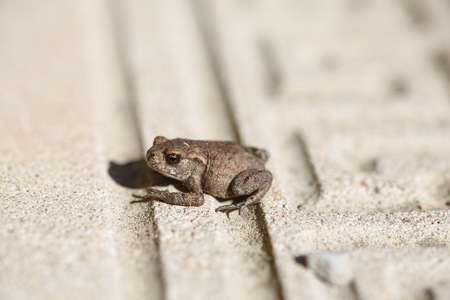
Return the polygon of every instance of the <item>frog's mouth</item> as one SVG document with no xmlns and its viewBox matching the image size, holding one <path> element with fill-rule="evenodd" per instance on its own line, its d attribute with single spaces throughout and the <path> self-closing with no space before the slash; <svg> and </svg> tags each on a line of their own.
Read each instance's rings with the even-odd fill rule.
<svg viewBox="0 0 450 300">
<path fill-rule="evenodd" d="M 158 173 L 162 175 L 173 179 L 177 179 L 177 177 L 176 170 L 172 170 L 170 169 L 168 170 L 164 168 L 162 168 L 154 161 L 147 161 L 147 164 L 149 168 Z"/>
<path fill-rule="evenodd" d="M 163 175 L 167 176 L 165 171 L 161 169 L 158 165 L 156 161 L 152 160 L 147 160 L 147 166 L 154 171 L 155 171 Z"/>
<path fill-rule="evenodd" d="M 164 176 L 169 178 L 177 180 L 177 181 L 180 180 L 178 174 L 174 171 L 171 170 L 168 172 L 167 172 L 163 170 L 159 170 L 155 169 L 154 171 L 155 171 Z M 172 171 L 173 172 L 169 172 L 171 171 Z"/>
</svg>

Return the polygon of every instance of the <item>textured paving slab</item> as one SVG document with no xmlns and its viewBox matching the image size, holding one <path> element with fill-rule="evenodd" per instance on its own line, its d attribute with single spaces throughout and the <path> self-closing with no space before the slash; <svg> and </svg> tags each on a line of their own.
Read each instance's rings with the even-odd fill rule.
<svg viewBox="0 0 450 300">
<path fill-rule="evenodd" d="M 366 1 L 161 1 L 68 1 L 35 3 L 4 1 L 0 4 L 0 100 L 0 168 L 0 299 L 376 299 L 446 299 L 450 293 L 449 260 L 450 252 L 450 45 L 448 41 L 450 6 L 444 0 Z M 159 202 L 130 205 L 131 194 L 151 184 L 175 191 L 172 185 L 148 170 L 141 157 L 157 135 L 203 139 L 232 140 L 269 149 L 271 156 L 267 167 L 274 173 L 274 185 L 261 204 L 243 212 L 243 216 L 214 213 L 219 202 L 208 195 L 202 208 L 173 207 Z"/>
</svg>

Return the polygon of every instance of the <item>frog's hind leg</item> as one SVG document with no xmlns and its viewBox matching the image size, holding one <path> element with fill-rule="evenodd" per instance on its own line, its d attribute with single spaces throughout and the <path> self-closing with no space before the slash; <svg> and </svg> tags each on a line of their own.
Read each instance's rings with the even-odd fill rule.
<svg viewBox="0 0 450 300">
<path fill-rule="evenodd" d="M 233 180 L 230 185 L 230 192 L 236 197 L 249 195 L 244 201 L 235 204 L 220 206 L 215 210 L 218 211 L 227 213 L 234 210 L 238 209 L 240 214 L 243 208 L 249 205 L 255 204 L 261 201 L 264 195 L 266 194 L 270 187 L 272 182 L 272 175 L 269 171 L 265 170 L 247 170 L 237 175 Z"/>
</svg>

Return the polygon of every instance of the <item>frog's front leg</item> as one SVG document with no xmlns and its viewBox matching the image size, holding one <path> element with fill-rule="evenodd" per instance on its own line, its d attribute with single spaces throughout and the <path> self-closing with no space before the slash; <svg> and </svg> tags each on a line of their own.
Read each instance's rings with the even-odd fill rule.
<svg viewBox="0 0 450 300">
<path fill-rule="evenodd" d="M 173 192 L 163 191 L 152 188 L 146 188 L 147 195 L 143 196 L 133 195 L 134 197 L 142 199 L 131 202 L 133 203 L 148 202 L 148 201 L 157 200 L 170 204 L 184 206 L 200 206 L 204 204 L 204 197 L 203 193 L 191 192 L 187 193 L 179 192 Z"/>
<path fill-rule="evenodd" d="M 243 208 L 249 205 L 255 204 L 261 201 L 264 195 L 266 194 L 270 187 L 272 182 L 272 175 L 269 171 L 265 170 L 247 170 L 237 175 L 233 180 L 230 185 L 230 190 L 233 194 L 236 197 L 249 195 L 245 200 L 239 203 L 235 204 L 220 206 L 215 210 L 218 211 L 227 213 L 234 210 L 238 209 L 240 214 Z"/>
</svg>

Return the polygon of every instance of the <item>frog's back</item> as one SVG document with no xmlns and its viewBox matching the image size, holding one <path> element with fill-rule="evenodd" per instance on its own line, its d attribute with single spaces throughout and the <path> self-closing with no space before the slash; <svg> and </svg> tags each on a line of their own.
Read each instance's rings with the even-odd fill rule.
<svg viewBox="0 0 450 300">
<path fill-rule="evenodd" d="M 228 187 L 233 179 L 241 172 L 252 169 L 255 170 L 264 170 L 264 160 L 245 148 L 234 142 L 203 142 L 203 149 L 208 152 L 208 163 L 202 181 L 202 186 L 205 192 L 217 197 L 223 198 L 227 198 Z"/>
</svg>

